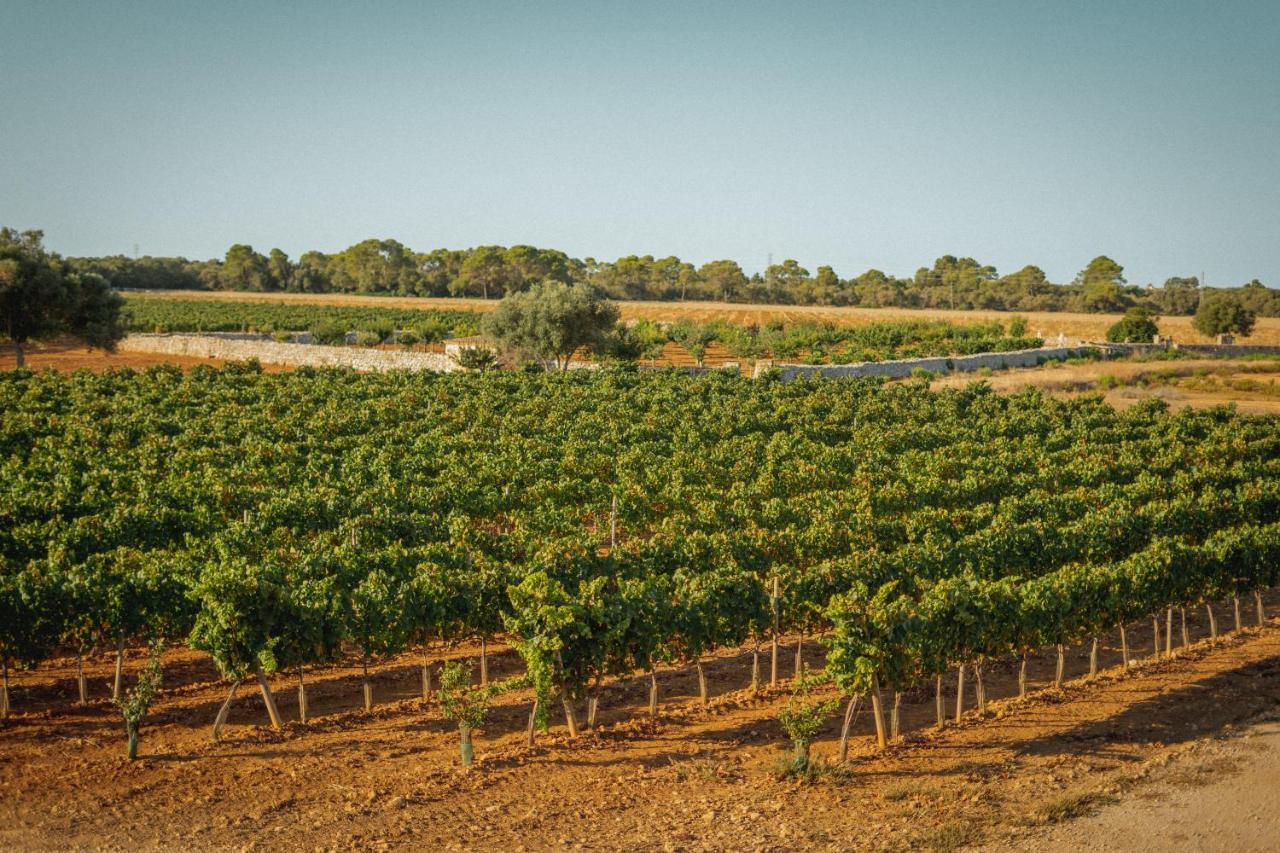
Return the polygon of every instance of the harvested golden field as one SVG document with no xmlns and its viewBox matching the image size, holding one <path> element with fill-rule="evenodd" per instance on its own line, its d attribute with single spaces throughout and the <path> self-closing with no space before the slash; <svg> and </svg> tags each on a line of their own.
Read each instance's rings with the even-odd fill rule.
<svg viewBox="0 0 1280 853">
<path fill-rule="evenodd" d="M 981 311 L 742 304 L 717 302 L 623 302 L 618 303 L 624 321 L 644 318 L 662 321 L 686 319 L 698 321 L 724 320 L 738 324 L 762 324 L 776 318 L 789 322 L 812 321 L 854 326 L 897 320 L 940 319 L 960 323 L 996 320 L 1007 321 L 1014 314 L 997 311 Z M 448 299 L 330 294 L 251 293 L 219 291 L 158 291 L 152 294 L 130 293 L 131 298 L 156 297 L 241 301 L 292 302 L 341 305 L 448 310 L 488 311 L 496 308 L 497 302 L 474 299 Z M 1121 315 L 1044 312 L 1025 312 L 1030 331 L 1050 338 L 1062 334 L 1071 339 L 1103 340 L 1108 329 Z M 1211 341 L 1192 330 L 1192 317 L 1178 316 L 1160 319 L 1160 331 L 1180 342 L 1207 343 Z M 1259 345 L 1280 345 L 1280 318 L 1259 318 L 1253 334 L 1238 342 Z"/>
</svg>

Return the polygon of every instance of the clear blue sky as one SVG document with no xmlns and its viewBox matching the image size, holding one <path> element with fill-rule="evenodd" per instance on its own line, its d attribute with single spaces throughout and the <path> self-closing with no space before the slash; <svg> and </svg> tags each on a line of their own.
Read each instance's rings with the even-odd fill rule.
<svg viewBox="0 0 1280 853">
<path fill-rule="evenodd" d="M 675 254 L 697 263 L 726 256 L 759 270 L 768 253 L 854 275 L 872 266 L 903 275 L 943 253 L 972 255 L 1006 272 L 1036 262 L 1056 281 L 1068 280 L 1096 254 L 1110 254 L 1138 283 L 1206 270 L 1210 283 L 1280 282 L 1280 2 L 725 3 L 121 2 L 3 1 L 0 66 L 0 223 L 45 229 L 48 245 L 65 254 L 143 253 L 212 257 L 233 243 L 333 251 L 369 236 L 394 237 L 417 249 L 525 242 L 607 260 L 628 253 Z"/>
</svg>

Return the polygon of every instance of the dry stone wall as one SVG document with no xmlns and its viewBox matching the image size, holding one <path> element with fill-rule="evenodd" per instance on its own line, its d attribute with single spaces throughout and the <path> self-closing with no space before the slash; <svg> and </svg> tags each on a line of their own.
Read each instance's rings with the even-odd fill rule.
<svg viewBox="0 0 1280 853">
<path fill-rule="evenodd" d="M 756 376 L 769 369 L 780 371 L 782 380 L 788 381 L 805 376 L 821 376 L 830 378 L 882 376 L 892 378 L 907 378 L 916 370 L 940 373 L 975 371 L 985 368 L 995 370 L 1008 368 L 1033 367 L 1048 360 L 1083 356 L 1089 353 L 1102 353 L 1105 357 L 1110 350 L 1101 347 L 1080 345 L 1065 347 L 1048 347 L 999 353 L 984 353 L 972 355 L 908 359 L 877 362 L 863 362 L 844 365 L 811 365 L 789 364 L 758 365 Z"/>
<path fill-rule="evenodd" d="M 135 334 L 127 336 L 118 346 L 127 351 L 234 360 L 256 359 L 264 363 L 301 366 L 328 367 L 348 367 L 363 371 L 383 371 L 396 370 L 450 372 L 462 369 L 451 359 L 441 353 L 388 351 L 373 349 L 278 342 L 248 335 L 180 334 Z"/>
</svg>

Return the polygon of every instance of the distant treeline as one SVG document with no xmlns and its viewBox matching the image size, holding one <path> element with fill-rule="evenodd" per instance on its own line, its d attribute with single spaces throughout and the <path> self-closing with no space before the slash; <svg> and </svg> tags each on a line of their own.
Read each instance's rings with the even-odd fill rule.
<svg viewBox="0 0 1280 853">
<path fill-rule="evenodd" d="M 1094 259 L 1068 284 L 1052 284 L 1040 268 L 1030 265 L 1006 275 L 973 259 L 945 255 L 910 278 L 897 278 L 874 268 L 852 278 L 842 278 L 828 265 L 811 272 L 790 259 L 770 266 L 762 273 L 747 275 L 735 260 L 716 260 L 696 267 L 675 257 L 627 256 L 612 262 L 573 258 L 560 251 L 526 246 L 482 246 L 464 250 L 438 249 L 420 254 L 393 240 L 369 239 L 332 255 L 310 250 L 294 260 L 277 248 L 264 255 L 245 244 L 232 245 L 222 260 L 195 261 L 171 257 L 130 257 L 71 258 L 72 267 L 100 274 L 121 289 L 189 289 L 404 295 L 408 296 L 498 298 L 546 279 L 589 282 L 611 298 L 633 300 L 711 300 L 779 304 L 1046 311 L 1115 312 L 1138 306 L 1166 315 L 1194 313 L 1202 290 L 1196 277 L 1170 278 L 1160 286 L 1127 284 L 1121 265 L 1104 255 Z M 1233 290 L 1247 307 L 1262 316 L 1280 316 L 1280 293 L 1255 280 Z"/>
</svg>

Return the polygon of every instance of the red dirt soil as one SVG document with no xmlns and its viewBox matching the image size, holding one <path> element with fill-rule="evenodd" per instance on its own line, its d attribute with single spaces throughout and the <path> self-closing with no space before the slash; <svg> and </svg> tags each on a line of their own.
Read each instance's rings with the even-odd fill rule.
<svg viewBox="0 0 1280 853">
<path fill-rule="evenodd" d="M 647 677 L 611 684 L 601 700 L 601 728 L 569 740 L 561 717 L 530 749 L 523 744 L 530 692 L 514 691 L 495 698 L 487 725 L 476 736 L 477 767 L 469 774 L 458 769 L 456 732 L 420 694 L 420 655 L 405 655 L 374 668 L 376 708 L 364 712 L 356 660 L 307 672 L 312 722 L 297 723 L 296 678 L 272 679 L 286 726 L 270 731 L 259 693 L 243 684 L 220 743 L 210 741 L 210 724 L 226 692 L 206 656 L 183 649 L 165 656 L 166 690 L 145 724 L 138 762 L 125 761 L 123 725 L 105 697 L 113 661 L 101 653 L 87 662 L 91 702 L 77 708 L 73 657 L 11 677 L 14 714 L 0 730 L 0 847 L 379 849 L 410 847 L 499 849 L 950 849 L 972 842 L 1014 847 L 1057 813 L 1045 807 L 1087 794 L 1134 791 L 1173 755 L 1275 709 L 1280 699 L 1280 631 L 1250 629 L 1209 646 L 1201 612 L 1189 614 L 1193 644 L 1182 650 L 1175 625 L 1175 659 L 1151 662 L 1151 623 L 1129 626 L 1135 669 L 1122 673 L 1116 637 L 1104 639 L 1101 674 L 1052 689 L 1052 655 L 1032 659 L 1030 697 L 1018 701 L 1013 661 L 987 664 L 988 710 L 936 733 L 931 689 L 904 699 L 904 737 L 877 755 L 868 713 L 859 713 L 847 768 L 808 784 L 782 779 L 775 770 L 786 744 L 776 719 L 786 688 L 750 694 L 750 652 L 723 652 L 706 665 L 713 697 L 708 708 L 699 707 L 693 670 L 659 670 L 662 704 L 658 719 L 646 718 Z M 496 645 L 489 667 L 495 679 L 519 673 L 523 667 L 512 651 Z M 836 713 L 813 750 L 820 759 L 834 756 L 840 720 Z M 1068 675 L 1087 672 L 1087 648 L 1070 650 Z M 780 675 L 791 676 L 793 637 L 780 654 Z M 820 666 L 821 646 L 807 639 L 805 659 Z M 128 654 L 129 684 L 143 660 L 141 649 Z M 1218 626 L 1231 627 L 1230 608 L 1219 604 Z M 464 646 L 451 656 L 474 656 L 478 649 Z"/>
<path fill-rule="evenodd" d="M 37 344 L 29 344 L 25 350 L 27 368 L 38 371 L 52 369 L 62 372 L 73 372 L 80 369 L 87 369 L 96 373 L 111 369 L 129 368 L 139 370 L 159 365 L 167 364 L 187 368 L 202 364 L 220 367 L 225 364 L 225 360 L 200 358 L 163 354 L 119 351 L 110 353 L 88 347 L 72 340 Z M 10 344 L 0 344 L 0 371 L 11 370 L 16 367 L 16 356 Z M 289 369 L 281 366 L 263 364 L 263 371 L 276 372 Z"/>
</svg>

